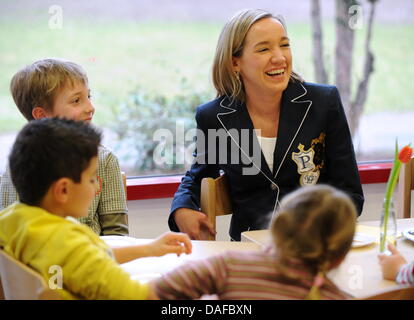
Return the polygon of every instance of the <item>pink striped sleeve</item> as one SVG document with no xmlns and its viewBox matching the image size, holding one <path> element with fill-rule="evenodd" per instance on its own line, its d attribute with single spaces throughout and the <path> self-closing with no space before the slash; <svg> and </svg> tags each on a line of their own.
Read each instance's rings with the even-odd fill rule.
<svg viewBox="0 0 414 320">
<path fill-rule="evenodd" d="M 396 279 L 396 282 L 400 284 L 409 284 L 414 285 L 414 261 L 411 262 L 411 263 L 403 265 L 400 269 Z"/>
<path fill-rule="evenodd" d="M 207 259 L 189 262 L 183 265 L 155 280 L 154 287 L 157 294 L 160 299 L 197 299 L 204 295 L 214 294 L 219 292 L 226 278 L 226 269 L 223 257 L 221 256 L 214 256 Z"/>
</svg>

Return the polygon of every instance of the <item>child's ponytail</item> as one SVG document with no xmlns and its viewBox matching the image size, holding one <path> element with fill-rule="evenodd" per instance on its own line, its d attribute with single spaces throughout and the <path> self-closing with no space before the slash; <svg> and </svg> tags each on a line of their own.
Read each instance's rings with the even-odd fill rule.
<svg viewBox="0 0 414 320">
<path fill-rule="evenodd" d="M 323 285 L 325 282 L 325 273 L 326 272 L 320 271 L 315 275 L 314 280 L 312 286 L 308 294 L 305 299 L 308 300 L 320 300 L 321 298 L 320 293 L 320 289 Z"/>
</svg>

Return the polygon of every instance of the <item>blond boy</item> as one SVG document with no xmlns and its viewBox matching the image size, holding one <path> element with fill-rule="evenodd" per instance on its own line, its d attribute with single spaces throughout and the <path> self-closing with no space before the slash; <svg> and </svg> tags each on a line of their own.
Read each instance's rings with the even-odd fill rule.
<svg viewBox="0 0 414 320">
<path fill-rule="evenodd" d="M 17 72 L 12 78 L 10 87 L 13 98 L 19 110 L 28 121 L 49 117 L 58 117 L 87 122 L 91 122 L 95 111 L 91 99 L 87 76 L 82 67 L 75 63 L 57 59 L 43 59 L 33 63 Z M 97 235 L 128 235 L 127 211 L 126 199 L 118 160 L 115 155 L 104 146 L 100 145 L 98 155 L 98 163 L 97 178 L 101 186 L 100 192 L 97 192 L 89 209 L 87 216 L 78 220 L 89 226 Z M 9 169 L 7 167 L 0 184 L 0 211 L 18 200 L 18 196 L 11 180 Z"/>
</svg>

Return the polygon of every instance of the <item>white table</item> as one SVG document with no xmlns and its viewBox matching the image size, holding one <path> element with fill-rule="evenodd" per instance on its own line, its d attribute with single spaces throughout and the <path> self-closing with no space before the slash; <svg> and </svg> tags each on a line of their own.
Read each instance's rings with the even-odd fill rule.
<svg viewBox="0 0 414 320">
<path fill-rule="evenodd" d="M 376 242 L 366 246 L 357 248 L 352 248 L 341 265 L 337 269 L 333 270 L 329 273 L 330 278 L 342 289 L 357 297 L 362 297 L 371 295 L 381 290 L 388 289 L 396 286 L 395 282 L 389 281 L 383 279 L 377 256 L 379 251 L 379 246 Z M 262 246 L 267 244 L 271 241 L 270 230 L 259 230 L 257 231 L 250 231 L 242 233 L 242 241 L 247 242 L 252 242 Z M 414 242 L 413 242 L 402 237 L 397 240 L 397 248 L 405 257 L 409 261 L 414 260 Z M 399 231 L 414 227 L 414 219 L 399 219 L 397 222 L 397 227 Z M 368 222 L 361 222 L 362 226 L 379 227 L 379 221 L 372 221 Z"/>
<path fill-rule="evenodd" d="M 130 274 L 133 279 L 138 279 L 144 282 L 159 276 L 159 275 L 175 268 L 187 261 L 200 259 L 217 254 L 232 250 L 241 251 L 245 251 L 260 250 L 261 246 L 258 244 L 251 242 L 208 241 L 200 241 L 192 240 L 192 253 L 188 255 L 183 254 L 179 257 L 174 254 L 170 254 L 160 257 L 150 257 L 137 259 L 123 264 L 120 266 Z M 152 241 L 149 239 L 138 239 L 129 237 L 115 236 L 105 236 L 101 237 L 109 246 L 119 246 L 135 244 L 142 244 Z"/>
<path fill-rule="evenodd" d="M 130 274 L 133 279 L 137 279 L 144 282 L 152 279 L 179 266 L 187 261 L 205 258 L 209 256 L 231 250 L 239 250 L 244 251 L 259 250 L 270 241 L 270 234 L 268 230 L 261 230 L 259 231 L 251 231 L 242 233 L 242 242 L 214 241 L 192 241 L 193 249 L 190 255 L 183 254 L 179 257 L 173 254 L 169 254 L 162 257 L 153 257 L 137 259 L 121 265 L 122 268 Z M 377 257 L 378 251 L 378 244 L 374 243 L 367 246 L 358 248 L 354 248 L 350 251 L 342 264 L 336 269 L 329 273 L 330 278 L 342 289 L 357 297 L 362 297 L 374 294 L 376 292 L 396 286 L 395 282 L 383 280 Z M 111 246 L 122 246 L 126 245 L 147 243 L 152 240 L 117 236 L 105 236 L 101 238 Z M 408 261 L 414 260 L 414 243 L 408 240 L 400 238 L 396 247 L 404 254 Z M 402 230 L 410 227 L 414 227 L 414 219 L 398 220 L 398 227 Z M 362 223 L 367 226 L 379 226 L 378 220 L 371 222 Z"/>
</svg>

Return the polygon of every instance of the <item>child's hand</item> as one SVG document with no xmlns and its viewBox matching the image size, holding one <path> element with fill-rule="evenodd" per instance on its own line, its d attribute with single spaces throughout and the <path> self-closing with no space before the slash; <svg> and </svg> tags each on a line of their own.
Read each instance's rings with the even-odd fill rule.
<svg viewBox="0 0 414 320">
<path fill-rule="evenodd" d="M 407 262 L 406 260 L 398 251 L 392 244 L 388 244 L 388 248 L 391 253 L 391 255 L 379 254 L 378 256 L 379 262 L 381 266 L 383 277 L 384 279 L 389 280 L 395 280 L 400 269 L 402 265 L 406 264 Z"/>
<path fill-rule="evenodd" d="M 178 257 L 183 253 L 190 254 L 192 250 L 192 246 L 191 241 L 187 234 L 171 232 L 167 232 L 162 235 L 152 242 L 150 243 L 151 249 L 151 256 L 162 256 L 169 253 L 176 253 Z"/>
</svg>

